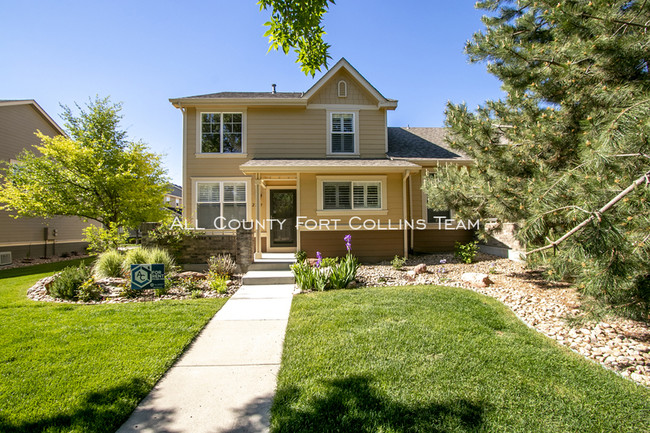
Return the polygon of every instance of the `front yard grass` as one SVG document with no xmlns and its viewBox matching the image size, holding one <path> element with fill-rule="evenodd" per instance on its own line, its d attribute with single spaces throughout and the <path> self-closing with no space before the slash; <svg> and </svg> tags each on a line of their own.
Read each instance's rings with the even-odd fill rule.
<svg viewBox="0 0 650 433">
<path fill-rule="evenodd" d="M 39 279 L 70 265 L 78 265 L 80 260 L 0 271 L 0 432 L 114 432 L 214 314 L 220 309 L 227 299 L 210 299 L 98 305 L 82 305 L 36 302 L 26 299 L 26 290 Z"/>
<path fill-rule="evenodd" d="M 463 289 L 431 286 L 378 288 L 312 293 L 295 297 L 286 336 L 277 392 L 272 408 L 271 432 L 635 432 L 650 431 L 650 390 L 624 379 L 528 328 L 508 309 L 496 300 Z"/>
</svg>

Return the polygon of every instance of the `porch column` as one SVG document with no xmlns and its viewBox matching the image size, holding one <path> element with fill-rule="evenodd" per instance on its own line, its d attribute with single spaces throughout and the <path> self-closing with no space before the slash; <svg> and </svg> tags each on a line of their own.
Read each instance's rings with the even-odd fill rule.
<svg viewBox="0 0 650 433">
<path fill-rule="evenodd" d="M 410 170 L 407 170 L 403 176 L 403 213 L 402 222 L 404 227 L 403 232 L 403 256 L 408 259 L 408 230 L 406 222 L 407 220 L 407 181 L 410 176 Z"/>
<path fill-rule="evenodd" d="M 257 259 L 261 258 L 261 236 L 260 227 L 258 223 L 260 220 L 260 175 L 256 173 L 255 178 L 255 203 L 256 215 L 255 228 L 255 250 L 254 257 Z"/>
</svg>

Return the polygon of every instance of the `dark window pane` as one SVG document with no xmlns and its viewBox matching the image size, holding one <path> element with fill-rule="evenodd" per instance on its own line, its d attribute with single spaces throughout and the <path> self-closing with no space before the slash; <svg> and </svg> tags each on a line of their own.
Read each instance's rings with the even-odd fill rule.
<svg viewBox="0 0 650 433">
<path fill-rule="evenodd" d="M 216 228 L 214 223 L 215 218 L 220 217 L 220 204 L 217 203 L 213 204 L 209 204 L 199 203 L 197 206 L 197 228 L 212 229 Z M 219 221 L 217 221 L 217 226 L 221 225 Z"/>
<path fill-rule="evenodd" d="M 242 141 L 240 133 L 233 133 L 225 134 L 224 132 L 224 136 L 223 151 L 225 153 L 242 153 Z"/>
<path fill-rule="evenodd" d="M 202 144 L 201 151 L 204 153 L 216 153 L 220 152 L 220 145 L 219 134 L 214 134 L 204 133 L 202 136 Z"/>
<path fill-rule="evenodd" d="M 451 219 L 451 214 L 450 210 L 441 210 L 427 209 L 427 223 L 433 223 L 444 222 L 445 219 Z"/>
</svg>

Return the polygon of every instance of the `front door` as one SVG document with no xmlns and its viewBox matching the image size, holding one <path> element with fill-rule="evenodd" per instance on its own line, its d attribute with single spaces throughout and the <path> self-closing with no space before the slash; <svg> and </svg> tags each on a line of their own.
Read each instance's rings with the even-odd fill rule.
<svg viewBox="0 0 650 433">
<path fill-rule="evenodd" d="M 270 241 L 270 247 L 296 247 L 296 190 L 270 189 L 270 216 L 271 220 Z"/>
</svg>

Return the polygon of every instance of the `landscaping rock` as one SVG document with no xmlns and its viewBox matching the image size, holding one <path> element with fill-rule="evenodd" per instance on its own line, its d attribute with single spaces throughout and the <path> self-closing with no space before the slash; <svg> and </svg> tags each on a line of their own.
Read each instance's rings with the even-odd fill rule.
<svg viewBox="0 0 650 433">
<path fill-rule="evenodd" d="M 492 282 L 487 274 L 479 273 L 466 272 L 461 275 L 461 280 L 470 284 L 476 287 L 487 287 L 494 283 Z"/>
<path fill-rule="evenodd" d="M 416 275 L 424 274 L 428 272 L 427 270 L 427 266 L 425 264 L 421 263 L 416 266 L 415 266 L 413 270 Z"/>
<path fill-rule="evenodd" d="M 187 271 L 177 274 L 177 278 L 182 279 L 206 279 L 207 275 L 200 272 L 190 271 Z"/>
</svg>

